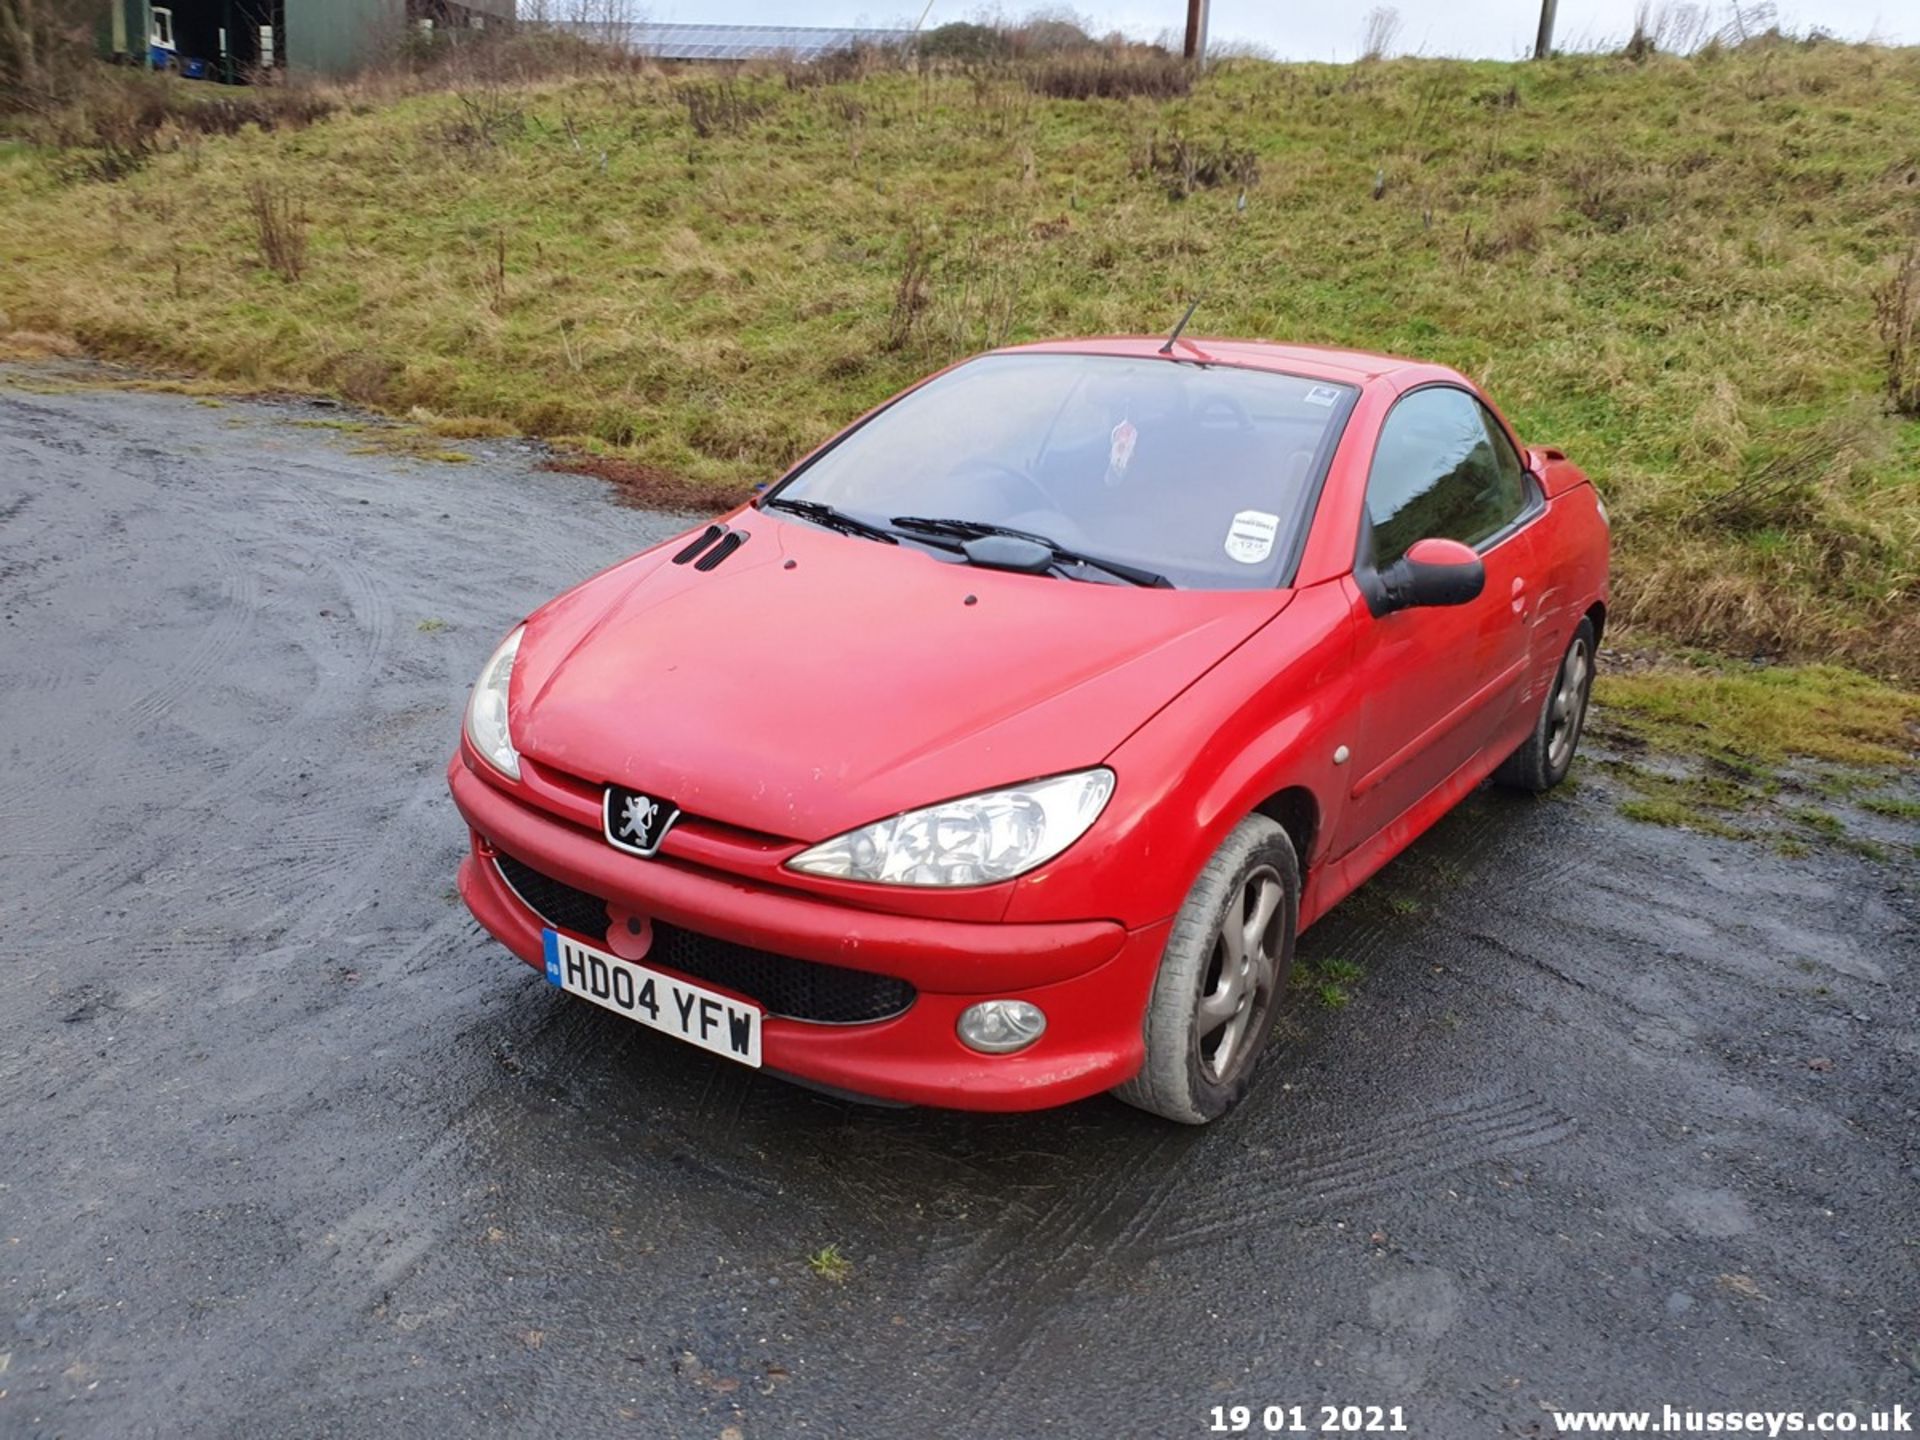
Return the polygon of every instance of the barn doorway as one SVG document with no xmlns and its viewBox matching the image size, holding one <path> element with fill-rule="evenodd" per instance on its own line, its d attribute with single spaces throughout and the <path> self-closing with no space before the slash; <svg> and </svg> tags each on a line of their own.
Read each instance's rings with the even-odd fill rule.
<svg viewBox="0 0 1920 1440">
<path fill-rule="evenodd" d="M 164 28 L 170 31 L 173 54 L 167 65 L 187 78 L 226 83 L 255 83 L 269 77 L 284 61 L 284 0 L 173 0 L 153 7 L 156 35 Z"/>
</svg>

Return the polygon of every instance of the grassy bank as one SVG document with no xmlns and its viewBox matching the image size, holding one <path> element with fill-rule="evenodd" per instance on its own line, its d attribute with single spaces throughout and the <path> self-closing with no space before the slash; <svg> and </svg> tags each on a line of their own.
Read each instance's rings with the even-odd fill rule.
<svg viewBox="0 0 1920 1440">
<path fill-rule="evenodd" d="M 1596 691 L 1592 725 L 1594 775 L 1628 818 L 1731 838 L 1764 841 L 1785 855 L 1803 855 L 1815 848 L 1841 848 L 1876 859 L 1920 853 L 1920 797 L 1911 765 L 1920 744 L 1920 696 L 1831 665 L 1763 666 L 1696 657 L 1604 674 Z"/>
<path fill-rule="evenodd" d="M 70 336 L 91 350 L 250 384 L 312 386 L 397 412 L 430 411 L 443 434 L 502 421 L 737 493 L 928 367 L 1009 338 L 1166 328 L 1192 293 L 1205 293 L 1195 333 L 1259 335 L 1396 350 L 1452 362 L 1489 384 L 1527 437 L 1562 444 L 1603 484 L 1617 527 L 1618 617 L 1639 634 L 1735 653 L 1838 660 L 1910 683 L 1920 679 L 1920 423 L 1890 414 L 1875 299 L 1920 217 L 1920 52 L 1826 45 L 1751 47 L 1696 59 L 1571 57 L 1536 66 L 1405 60 L 1345 67 L 1232 63 L 1171 99 L 1052 99 L 1019 67 L 940 75 L 615 74 L 380 98 L 348 93 L 335 115 L 303 128 L 178 137 L 178 144 L 114 182 L 78 177 L 71 155 L 0 150 L 0 329 Z"/>
</svg>

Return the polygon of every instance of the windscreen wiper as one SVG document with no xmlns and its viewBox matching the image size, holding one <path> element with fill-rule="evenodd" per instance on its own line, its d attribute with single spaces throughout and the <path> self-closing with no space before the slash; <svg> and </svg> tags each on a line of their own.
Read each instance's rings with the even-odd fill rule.
<svg viewBox="0 0 1920 1440">
<path fill-rule="evenodd" d="M 824 527 L 890 544 L 899 544 L 898 537 L 887 528 L 860 519 L 825 503 L 811 500 L 777 496 L 762 502 L 762 508 L 785 510 Z"/>
<path fill-rule="evenodd" d="M 950 537 L 962 540 L 993 536 L 1025 541 L 1045 548 L 1057 564 L 1097 569 L 1136 586 L 1152 588 L 1175 588 L 1164 575 L 1125 563 L 1076 551 L 1047 536 L 1025 530 L 979 521 L 935 517 L 895 516 L 890 523 L 899 530 L 915 534 Z"/>
</svg>

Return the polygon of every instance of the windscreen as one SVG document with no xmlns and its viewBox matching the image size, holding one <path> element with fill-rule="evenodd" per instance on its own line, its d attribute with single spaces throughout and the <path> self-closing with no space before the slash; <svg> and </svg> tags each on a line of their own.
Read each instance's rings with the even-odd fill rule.
<svg viewBox="0 0 1920 1440">
<path fill-rule="evenodd" d="M 906 515 L 984 522 L 1040 534 L 1064 547 L 1159 573 L 1181 588 L 1267 588 L 1284 580 L 1331 449 L 1327 443 L 1355 396 L 1351 387 L 1271 372 L 1153 359 L 1063 354 L 1012 354 L 976 359 L 920 387 L 846 436 L 779 490 L 781 498 L 813 500 L 880 526 Z"/>
</svg>

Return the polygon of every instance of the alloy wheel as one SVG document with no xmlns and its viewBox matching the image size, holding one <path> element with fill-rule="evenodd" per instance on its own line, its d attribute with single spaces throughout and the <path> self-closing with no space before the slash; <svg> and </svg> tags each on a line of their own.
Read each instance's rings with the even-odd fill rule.
<svg viewBox="0 0 1920 1440">
<path fill-rule="evenodd" d="M 1273 1004 L 1285 922 L 1283 882 L 1273 866 L 1263 865 L 1251 870 L 1226 906 L 1203 983 L 1194 1023 L 1194 1042 L 1204 1076 L 1214 1084 L 1227 1084 L 1249 1060 L 1265 1030 L 1264 1019 Z"/>
<path fill-rule="evenodd" d="M 1578 638 L 1570 648 L 1560 668 L 1550 706 L 1549 718 L 1548 761 L 1556 773 L 1566 765 L 1579 735 L 1588 698 L 1588 687 L 1592 671 L 1590 653 L 1586 639 Z"/>
</svg>

